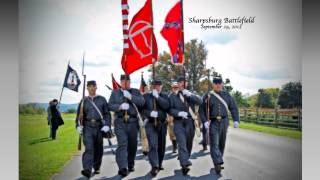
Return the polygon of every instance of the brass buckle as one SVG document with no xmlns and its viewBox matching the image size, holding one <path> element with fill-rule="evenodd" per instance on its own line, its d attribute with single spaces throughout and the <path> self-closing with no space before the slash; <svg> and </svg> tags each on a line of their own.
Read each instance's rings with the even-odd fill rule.
<svg viewBox="0 0 320 180">
<path fill-rule="evenodd" d="M 125 123 L 129 123 L 128 122 L 130 116 L 126 113 L 124 117 Z"/>
<path fill-rule="evenodd" d="M 91 119 L 92 124 L 93 123 L 96 123 L 96 119 Z"/>
<path fill-rule="evenodd" d="M 217 116 L 216 118 L 218 122 L 220 122 L 222 118 L 221 116 Z"/>
</svg>

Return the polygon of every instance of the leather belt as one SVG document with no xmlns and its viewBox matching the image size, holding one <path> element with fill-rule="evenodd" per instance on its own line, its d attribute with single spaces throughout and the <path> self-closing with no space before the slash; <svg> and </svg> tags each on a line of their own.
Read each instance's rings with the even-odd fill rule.
<svg viewBox="0 0 320 180">
<path fill-rule="evenodd" d="M 217 116 L 215 117 L 210 117 L 210 120 L 214 121 L 218 121 L 219 122 L 227 117 L 225 116 Z"/>
<path fill-rule="evenodd" d="M 129 118 L 137 118 L 137 115 L 132 115 L 130 116 L 129 114 Z M 117 118 L 124 118 L 124 115 L 117 115 Z"/>
</svg>

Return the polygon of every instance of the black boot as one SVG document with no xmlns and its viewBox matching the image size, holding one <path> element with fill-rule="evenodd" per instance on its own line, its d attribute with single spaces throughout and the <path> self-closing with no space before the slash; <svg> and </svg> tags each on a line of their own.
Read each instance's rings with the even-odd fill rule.
<svg viewBox="0 0 320 180">
<path fill-rule="evenodd" d="M 205 144 L 203 144 L 203 151 L 206 151 L 207 149 L 207 145 Z"/>
<path fill-rule="evenodd" d="M 159 168 L 157 167 L 152 167 L 151 172 L 150 170 L 150 174 L 154 177 L 158 174 L 159 170 Z"/>
<path fill-rule="evenodd" d="M 164 170 L 164 169 L 162 165 L 159 165 L 159 170 Z"/>
<path fill-rule="evenodd" d="M 91 171 L 89 170 L 82 170 L 81 173 L 82 175 L 88 178 L 92 177 L 91 176 Z"/>
<path fill-rule="evenodd" d="M 171 153 L 176 153 L 177 149 L 177 144 L 176 140 L 172 140 L 173 148 L 173 152 Z"/>
<path fill-rule="evenodd" d="M 94 174 L 100 174 L 100 169 L 95 169 L 94 172 Z"/>
<path fill-rule="evenodd" d="M 122 175 L 120 176 L 125 177 L 128 175 L 128 170 L 126 168 L 122 168 L 124 169 L 121 169 L 118 171 L 118 175 Z"/>
<path fill-rule="evenodd" d="M 187 175 L 190 170 L 191 169 L 186 166 L 184 166 L 183 165 L 182 170 L 183 175 Z"/>
<path fill-rule="evenodd" d="M 222 168 L 220 164 L 216 164 L 218 165 L 215 165 L 215 168 L 214 166 L 216 174 L 220 176 L 221 176 L 221 170 Z"/>
<path fill-rule="evenodd" d="M 134 166 L 129 166 L 128 168 L 129 172 L 134 172 L 135 170 Z"/>
</svg>

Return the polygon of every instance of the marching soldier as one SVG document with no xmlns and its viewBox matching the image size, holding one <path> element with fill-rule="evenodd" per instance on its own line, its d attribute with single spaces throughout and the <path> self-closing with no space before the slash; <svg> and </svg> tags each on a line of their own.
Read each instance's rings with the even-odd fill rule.
<svg viewBox="0 0 320 180">
<path fill-rule="evenodd" d="M 82 161 L 83 169 L 81 172 L 85 177 L 90 178 L 92 174 L 92 167 L 94 170 L 94 174 L 99 174 L 103 155 L 103 139 L 102 132 L 107 133 L 110 129 L 111 122 L 111 118 L 110 113 L 108 109 L 108 104 L 106 100 L 103 96 L 96 95 L 97 86 L 95 81 L 87 81 L 87 89 L 89 94 L 90 95 L 84 98 L 84 103 L 80 102 L 77 113 L 76 124 L 76 128 L 79 133 L 83 135 L 83 141 L 85 148 L 85 150 L 82 156 Z M 81 109 L 83 109 L 83 120 L 81 123 L 79 118 Z"/>
<path fill-rule="evenodd" d="M 168 115 L 168 129 L 169 137 L 172 143 L 173 149 L 172 148 L 172 153 L 176 153 L 177 149 L 177 145 L 176 138 L 174 134 L 173 125 L 174 118 L 170 115 Z M 171 93 L 170 92 L 169 96 L 170 98 L 171 94 L 175 94 L 178 92 L 179 88 L 178 83 L 174 81 L 171 86 L 172 90 L 171 88 Z"/>
<path fill-rule="evenodd" d="M 221 169 L 223 169 L 222 164 L 224 163 L 223 158 L 226 140 L 227 130 L 229 125 L 228 114 L 228 110 L 230 111 L 234 122 L 234 128 L 239 128 L 239 114 L 237 106 L 234 100 L 231 95 L 227 92 L 222 90 L 222 81 L 221 77 L 214 77 L 212 86 L 214 90 L 204 95 L 202 105 L 200 109 L 200 116 L 208 133 L 209 133 L 210 151 L 211 157 L 215 166 L 215 170 L 218 175 L 221 175 Z"/>
<path fill-rule="evenodd" d="M 134 172 L 134 162 L 137 150 L 137 139 L 139 126 L 138 123 L 138 112 L 136 108 L 142 108 L 145 102 L 143 97 L 140 93 L 138 89 L 130 88 L 130 77 L 127 75 L 121 75 L 120 79 L 121 81 L 121 89 L 117 89 L 112 91 L 109 102 L 109 107 L 111 111 L 114 111 L 115 115 L 115 119 L 114 124 L 116 137 L 118 142 L 118 146 L 116 152 L 116 161 L 119 168 L 118 174 L 123 177 L 127 176 L 129 172 Z"/>
<path fill-rule="evenodd" d="M 148 155 L 150 164 L 152 168 L 150 172 L 151 176 L 156 176 L 159 170 L 163 170 L 162 163 L 164 158 L 166 145 L 167 124 L 166 120 L 167 116 L 167 112 L 169 109 L 169 100 L 167 94 L 162 92 L 162 82 L 159 80 L 154 80 L 152 83 L 152 92 L 144 94 L 145 104 L 143 109 L 143 113 L 145 118 L 145 126 L 150 149 Z"/>
<path fill-rule="evenodd" d="M 183 174 L 186 176 L 190 169 L 189 168 L 192 164 L 189 159 L 191 154 L 192 148 L 193 139 L 195 134 L 195 127 L 194 120 L 192 117 L 194 113 L 195 109 L 195 105 L 201 105 L 201 98 L 193 94 L 185 88 L 185 78 L 181 76 L 177 79 L 179 90 L 177 94 L 171 94 L 170 99 L 170 113 L 174 118 L 174 132 L 177 140 L 178 148 L 178 155 Z"/>
</svg>

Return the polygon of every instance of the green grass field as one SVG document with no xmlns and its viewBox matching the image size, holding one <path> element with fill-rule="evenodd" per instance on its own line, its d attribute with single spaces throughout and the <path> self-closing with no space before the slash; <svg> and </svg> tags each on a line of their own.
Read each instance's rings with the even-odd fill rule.
<svg viewBox="0 0 320 180">
<path fill-rule="evenodd" d="M 47 125 L 46 115 L 20 115 L 19 120 L 19 169 L 20 179 L 33 180 L 46 180 L 51 178 L 54 174 L 58 172 L 64 167 L 65 163 L 69 160 L 78 152 L 77 149 L 78 135 L 75 129 L 74 124 L 75 114 L 63 114 L 63 118 L 65 122 L 64 126 L 60 126 L 57 132 L 57 139 L 53 141 L 48 139 L 49 135 L 49 128 Z"/>
<path fill-rule="evenodd" d="M 274 135 L 287 137 L 297 139 L 301 139 L 302 137 L 302 132 L 297 130 L 282 129 L 278 128 L 271 127 L 267 126 L 259 125 L 251 123 L 247 123 L 242 121 L 240 124 L 240 128 L 245 129 L 252 130 L 260 132 Z M 231 120 L 230 123 L 232 127 L 233 125 L 233 124 Z"/>
</svg>

